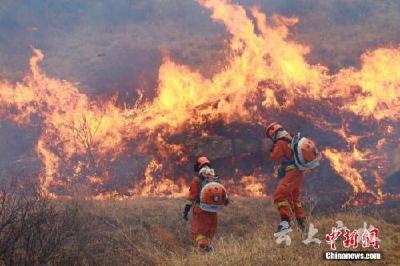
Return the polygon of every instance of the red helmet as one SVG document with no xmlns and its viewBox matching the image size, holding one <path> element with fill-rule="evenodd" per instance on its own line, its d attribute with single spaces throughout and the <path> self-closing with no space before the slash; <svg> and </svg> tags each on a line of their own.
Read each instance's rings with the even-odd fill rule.
<svg viewBox="0 0 400 266">
<path fill-rule="evenodd" d="M 278 131 L 283 129 L 283 127 L 279 124 L 275 122 L 271 123 L 271 124 L 267 126 L 266 131 L 266 136 L 269 138 L 273 139 L 276 135 Z"/>
<path fill-rule="evenodd" d="M 201 168 L 205 165 L 210 164 L 210 160 L 206 157 L 204 156 L 202 156 L 198 158 L 194 166 L 194 168 L 195 172 L 199 172 Z"/>
<path fill-rule="evenodd" d="M 197 162 L 199 166 L 200 167 L 206 164 L 210 164 L 210 162 L 208 158 L 204 156 L 202 156 L 198 158 L 197 161 Z"/>
<path fill-rule="evenodd" d="M 200 194 L 200 208 L 206 211 L 211 212 L 217 212 L 223 209 L 226 204 L 227 199 L 227 195 L 225 187 L 221 184 L 216 182 L 210 182 L 203 187 Z"/>
</svg>

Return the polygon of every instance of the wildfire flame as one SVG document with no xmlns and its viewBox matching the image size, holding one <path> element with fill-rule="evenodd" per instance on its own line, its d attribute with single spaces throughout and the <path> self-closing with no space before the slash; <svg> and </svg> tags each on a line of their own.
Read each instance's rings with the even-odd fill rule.
<svg viewBox="0 0 400 266">
<path fill-rule="evenodd" d="M 382 48 L 367 52 L 361 56 L 361 68 L 342 69 L 337 74 L 329 74 L 326 66 L 308 64 L 306 56 L 312 48 L 288 38 L 289 28 L 298 22 L 298 18 L 275 15 L 268 17 L 256 7 L 251 8 L 249 13 L 241 6 L 226 0 L 198 0 L 199 4 L 210 11 L 212 19 L 224 25 L 230 36 L 227 62 L 223 69 L 209 78 L 186 66 L 177 64 L 166 55 L 159 70 L 159 80 L 155 98 L 144 102 L 140 101 L 132 108 L 118 106 L 114 98 L 106 100 L 94 100 L 79 91 L 78 87 L 67 81 L 49 77 L 38 65 L 45 57 L 40 50 L 34 48 L 30 63 L 30 73 L 20 82 L 13 84 L 5 80 L 0 81 L 0 116 L 22 126 L 40 127 L 41 133 L 36 146 L 37 155 L 43 165 L 39 178 L 42 191 L 53 197 L 58 196 L 59 187 L 69 187 L 74 184 L 85 184 L 92 188 L 92 197 L 99 199 L 139 196 L 183 196 L 187 191 L 187 176 L 180 174 L 173 176 L 175 166 L 188 164 L 189 158 L 185 145 L 169 142 L 168 138 L 186 132 L 201 132 L 201 136 L 209 133 L 203 126 L 221 120 L 227 127 L 232 123 L 262 124 L 271 119 L 274 113 L 293 112 L 318 125 L 327 125 L 324 129 L 345 140 L 348 145 L 338 148 L 333 143 L 323 149 L 323 153 L 333 169 L 357 192 L 371 193 L 379 200 L 384 196 L 381 189 L 384 183 L 385 167 L 378 168 L 368 165 L 371 159 L 387 166 L 386 147 L 398 139 L 398 133 L 395 129 L 400 118 L 400 47 Z M 143 159 L 146 165 L 141 172 L 136 169 L 125 183 L 130 188 L 125 190 L 112 183 L 119 176 L 108 168 L 128 151 Z M 344 129 L 345 116 L 360 117 L 371 125 L 387 124 L 392 129 L 381 133 L 382 139 L 371 145 L 361 145 L 362 139 L 372 135 L 358 133 L 351 129 Z M 244 195 L 265 195 L 265 181 L 257 175 L 244 175 L 239 179 L 226 179 L 234 191 L 239 185 Z M 303 102 L 328 107 L 333 114 L 340 118 L 340 123 L 327 123 L 315 111 L 303 108 Z M 364 180 L 364 175 L 373 175 L 377 181 L 374 188 Z M 125 156 L 128 165 L 132 157 Z M 153 158 L 146 158 L 147 154 L 153 154 Z"/>
</svg>

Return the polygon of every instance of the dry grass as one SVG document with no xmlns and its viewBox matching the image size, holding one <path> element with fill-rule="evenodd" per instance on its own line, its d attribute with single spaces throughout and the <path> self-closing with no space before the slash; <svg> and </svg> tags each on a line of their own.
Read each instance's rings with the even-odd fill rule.
<svg viewBox="0 0 400 266">
<path fill-rule="evenodd" d="M 399 224 L 400 218 L 398 207 L 358 209 L 341 212 L 314 209 L 311 204 L 305 204 L 309 219 L 319 231 L 316 237 L 322 241 L 321 245 L 313 244 L 306 246 L 300 241 L 305 238 L 295 226 L 291 235 L 293 243 L 289 246 L 281 246 L 274 243 L 273 233 L 278 221 L 278 216 L 269 198 L 232 198 L 230 206 L 220 213 L 218 233 L 214 242 L 215 252 L 206 254 L 195 248 L 189 236 L 189 224 L 182 219 L 184 199 L 142 198 L 120 201 L 52 201 L 44 198 L 2 194 L 0 208 L 0 265 L 314 265 L 329 264 L 323 260 L 323 253 L 330 248 L 324 240 L 325 234 L 330 232 L 336 221 L 341 220 L 351 229 L 358 229 L 365 223 L 377 226 L 380 230 L 381 250 L 385 259 L 373 264 L 388 265 L 398 265 L 400 241 Z M 340 243 L 337 249 L 343 249 Z M 362 265 L 368 262 L 356 262 Z"/>
<path fill-rule="evenodd" d="M 380 250 L 385 258 L 377 264 L 386 265 L 396 265 L 400 258 L 398 252 L 400 245 L 400 225 L 387 223 L 382 217 L 383 213 L 378 210 L 366 215 L 361 210 L 321 215 L 311 215 L 310 220 L 319 230 L 317 237 L 322 241 L 320 246 L 312 243 L 308 246 L 301 243 L 302 237 L 300 232 L 296 228 L 292 233 L 292 243 L 290 247 L 280 246 L 275 243 L 272 235 L 278 221 L 274 208 L 269 199 L 235 198 L 230 206 L 220 214 L 218 233 L 214 243 L 215 251 L 210 254 L 204 254 L 194 248 L 189 237 L 189 223 L 185 223 L 181 217 L 182 208 L 184 200 L 179 199 L 156 199 L 141 199 L 125 201 L 86 202 L 84 209 L 94 217 L 102 221 L 103 228 L 100 234 L 109 238 L 109 248 L 105 254 L 90 255 L 95 264 L 108 264 L 179 265 L 309 265 L 338 264 L 322 260 L 324 251 L 329 251 L 329 246 L 324 240 L 325 234 L 329 232 L 337 220 L 342 220 L 349 228 L 356 229 L 360 228 L 364 221 L 380 228 L 382 242 Z M 366 262 L 355 262 L 360 265 L 369 264 Z M 354 262 L 346 262 L 342 264 L 349 264 Z"/>
</svg>

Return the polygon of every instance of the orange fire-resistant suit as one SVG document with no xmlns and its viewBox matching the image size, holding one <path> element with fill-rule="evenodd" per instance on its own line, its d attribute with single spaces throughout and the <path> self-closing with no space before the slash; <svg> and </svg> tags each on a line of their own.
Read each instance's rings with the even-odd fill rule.
<svg viewBox="0 0 400 266">
<path fill-rule="evenodd" d="M 270 155 L 270 159 L 274 161 L 282 161 L 285 169 L 285 174 L 279 182 L 274 193 L 273 199 L 275 204 L 276 204 L 282 220 L 289 220 L 292 210 L 294 210 L 295 216 L 298 219 L 303 219 L 304 215 L 303 210 L 301 204 L 301 200 L 300 193 L 303 180 L 303 172 L 298 169 L 294 164 L 293 159 L 293 153 L 290 144 L 290 142 L 284 139 L 280 139 L 275 142 Z"/>
<path fill-rule="evenodd" d="M 193 214 L 191 222 L 191 235 L 193 239 L 199 247 L 203 248 L 209 245 L 211 240 L 214 236 L 216 232 L 218 219 L 216 212 L 207 212 L 201 209 L 198 204 L 200 196 L 201 188 L 201 182 L 199 177 L 194 177 L 190 185 L 189 194 L 187 198 L 187 204 L 193 204 Z"/>
</svg>

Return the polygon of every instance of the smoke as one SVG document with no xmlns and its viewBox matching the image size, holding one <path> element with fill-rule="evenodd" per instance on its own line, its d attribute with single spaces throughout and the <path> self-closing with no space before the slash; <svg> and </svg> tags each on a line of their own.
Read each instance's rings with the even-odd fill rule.
<svg viewBox="0 0 400 266">
<path fill-rule="evenodd" d="M 111 88 L 132 94 L 138 86 L 151 90 L 156 80 L 158 67 L 161 62 L 161 54 L 167 50 L 177 62 L 195 67 L 201 71 L 210 74 L 222 66 L 224 61 L 223 46 L 227 35 L 221 25 L 212 22 L 205 11 L 198 7 L 196 1 L 162 1 L 158 0 L 140 1 L 123 0 L 113 1 L 70 1 L 32 0 L 23 2 L 4 0 L 0 10 L 0 62 L 4 67 L 0 71 L 0 77 L 16 81 L 23 77 L 27 70 L 26 63 L 30 55 L 30 46 L 44 49 L 47 57 L 44 67 L 49 74 L 80 83 L 82 88 L 92 95 L 98 93 L 107 93 Z M 333 71 L 346 66 L 359 64 L 359 57 L 366 50 L 391 43 L 398 43 L 400 39 L 398 5 L 397 1 L 328 1 L 318 2 L 307 0 L 265 1 L 247 0 L 238 2 L 248 7 L 255 4 L 268 14 L 276 13 L 288 16 L 297 16 L 301 20 L 292 33 L 297 39 L 313 47 L 309 57 L 311 64 L 320 63 L 327 66 Z"/>
</svg>

